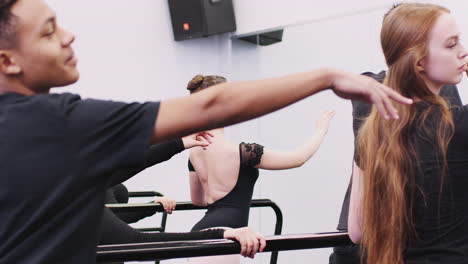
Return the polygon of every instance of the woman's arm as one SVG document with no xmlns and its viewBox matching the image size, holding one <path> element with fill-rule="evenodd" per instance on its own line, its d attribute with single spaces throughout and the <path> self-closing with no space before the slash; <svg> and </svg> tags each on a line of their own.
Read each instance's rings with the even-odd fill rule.
<svg viewBox="0 0 468 264">
<path fill-rule="evenodd" d="M 195 205 L 202 206 L 206 206 L 207 204 L 206 199 L 205 201 L 204 191 L 203 187 L 196 172 L 195 171 L 191 171 L 189 172 L 190 186 L 190 191 L 192 203 Z"/>
<path fill-rule="evenodd" d="M 181 152 L 186 149 L 199 146 L 204 147 L 208 146 L 211 142 L 212 135 L 208 132 L 201 132 L 196 134 L 195 134 L 184 137 L 180 139 L 177 139 L 161 143 L 150 146 L 150 148 L 146 156 L 145 168 L 150 167 L 159 163 L 166 161 L 170 159 L 175 155 Z"/>
<path fill-rule="evenodd" d="M 363 222 L 362 207 L 362 200 L 364 185 L 363 187 L 362 171 L 354 161 L 353 163 L 352 184 L 349 210 L 348 221 L 348 232 L 350 237 L 352 241 L 356 244 L 360 243 L 362 236 L 362 226 Z"/>
<path fill-rule="evenodd" d="M 168 141 L 153 145 L 151 145 L 146 155 L 146 160 L 144 166 L 140 169 L 142 170 L 146 168 L 150 167 L 156 164 L 166 161 L 170 159 L 175 155 L 185 150 L 184 143 L 183 145 L 183 140 L 179 138 L 174 140 Z"/>
<path fill-rule="evenodd" d="M 199 146 L 204 147 L 208 146 L 211 142 L 211 138 L 213 135 L 208 132 L 201 132 L 181 138 L 163 142 L 157 144 L 151 145 L 148 151 L 145 156 L 145 162 L 143 166 L 139 167 L 123 169 L 117 171 L 113 173 L 108 182 L 108 186 L 112 186 L 122 182 L 128 179 L 149 167 L 153 166 L 159 163 L 166 161 L 170 159 L 175 155 L 181 152 L 186 149 Z"/>
<path fill-rule="evenodd" d="M 259 168 L 273 170 L 279 170 L 300 167 L 314 155 L 319 148 L 324 139 L 329 127 L 330 120 L 334 116 L 335 112 L 333 111 L 323 111 L 316 123 L 316 128 L 313 135 L 303 144 L 294 151 L 284 152 L 276 151 L 265 149 L 260 162 L 256 167 Z"/>
<path fill-rule="evenodd" d="M 170 214 L 171 214 L 173 210 L 175 210 L 176 205 L 176 201 L 173 199 L 168 197 L 162 196 L 164 197 L 156 197 L 154 201 L 156 203 L 160 203 L 163 207 L 166 212 Z"/>
</svg>

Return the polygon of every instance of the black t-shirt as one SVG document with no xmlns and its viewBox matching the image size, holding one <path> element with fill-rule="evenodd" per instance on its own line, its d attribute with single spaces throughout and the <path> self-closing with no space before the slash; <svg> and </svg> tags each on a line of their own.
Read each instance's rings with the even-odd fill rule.
<svg viewBox="0 0 468 264">
<path fill-rule="evenodd" d="M 353 127 L 353 134 L 355 139 L 359 129 L 362 123 L 365 119 L 370 113 L 372 105 L 359 101 L 352 101 L 352 105 Z M 338 224 L 337 229 L 343 231 L 348 231 L 348 219 L 349 207 L 351 188 L 351 178 L 348 187 L 346 191 L 340 215 Z M 462 102 L 459 95 L 457 87 L 454 85 L 447 85 L 442 88 L 440 95 L 446 99 L 452 106 L 461 106 Z M 380 73 L 376 74 L 369 72 L 364 73 L 362 74 L 373 78 L 380 82 L 384 80 L 386 73 L 385 71 L 381 71 Z"/>
<path fill-rule="evenodd" d="M 2 174 L 0 181 L 0 263 L 94 263 L 98 235 L 98 224 L 103 211 L 104 193 L 110 174 L 118 169 L 141 166 L 149 147 L 156 116 L 159 108 L 159 103 L 129 104 L 108 101 L 82 100 L 79 96 L 70 94 L 59 94 L 26 96 L 13 93 L 0 95 L 0 165 Z"/>
<path fill-rule="evenodd" d="M 408 129 L 411 136 L 409 144 L 414 146 L 417 161 L 413 162 L 417 189 L 413 193 L 414 200 L 413 213 L 416 237 L 412 239 L 404 253 L 406 263 L 444 263 L 457 264 L 468 263 L 468 179 L 467 175 L 468 169 L 468 106 L 456 106 L 451 109 L 456 130 L 447 150 L 448 173 L 442 178 L 440 152 L 438 151 L 437 140 L 434 132 L 440 122 L 440 113 L 431 113 L 424 125 L 428 130 L 421 128 L 422 124 L 416 123 Z M 421 111 L 427 107 L 428 103 L 414 103 L 414 107 Z"/>
</svg>

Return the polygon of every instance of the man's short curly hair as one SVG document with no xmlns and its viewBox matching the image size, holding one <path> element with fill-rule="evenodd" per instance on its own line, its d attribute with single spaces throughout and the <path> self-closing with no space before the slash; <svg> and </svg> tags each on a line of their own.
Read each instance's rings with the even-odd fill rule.
<svg viewBox="0 0 468 264">
<path fill-rule="evenodd" d="M 18 18 L 11 13 L 11 7 L 19 0 L 0 0 L 0 49 L 7 49 L 15 47 L 16 39 L 17 22 Z"/>
</svg>

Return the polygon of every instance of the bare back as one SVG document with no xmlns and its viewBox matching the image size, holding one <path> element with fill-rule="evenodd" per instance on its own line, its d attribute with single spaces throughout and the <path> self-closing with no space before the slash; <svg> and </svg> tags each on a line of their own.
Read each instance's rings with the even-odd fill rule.
<svg viewBox="0 0 468 264">
<path fill-rule="evenodd" d="M 216 136 L 213 140 L 212 144 L 205 150 L 201 148 L 195 148 L 190 151 L 190 160 L 195 170 L 200 183 L 203 188 L 204 200 L 209 204 L 210 204 L 226 196 L 235 186 L 239 175 L 240 165 L 239 145 L 229 141 L 223 137 Z"/>
</svg>

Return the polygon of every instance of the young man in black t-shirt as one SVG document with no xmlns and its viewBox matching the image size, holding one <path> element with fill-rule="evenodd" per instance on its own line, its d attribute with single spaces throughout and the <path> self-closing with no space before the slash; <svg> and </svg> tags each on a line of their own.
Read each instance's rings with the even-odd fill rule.
<svg viewBox="0 0 468 264">
<path fill-rule="evenodd" d="M 86 99 L 72 94 L 49 94 L 51 88 L 68 85 L 78 80 L 77 60 L 71 46 L 75 36 L 59 26 L 54 13 L 44 0 L 0 0 L 0 253 L 0 263 L 95 263 L 95 250 L 99 233 L 98 228 L 99 219 L 102 213 L 105 187 L 115 184 L 108 176 L 116 170 L 141 166 L 144 161 L 144 155 L 151 144 L 203 130 L 230 125 L 268 113 L 323 90 L 331 88 L 340 97 L 358 99 L 376 103 L 383 116 L 397 118 L 391 102 L 412 103 L 392 90 L 369 78 L 332 69 L 322 69 L 302 74 L 267 80 L 223 84 L 195 95 L 158 102 L 134 104 Z M 223 237 L 239 239 L 244 255 L 253 256 L 260 246 L 264 246 L 264 238 L 253 232 L 234 233 L 226 230 Z"/>
</svg>

